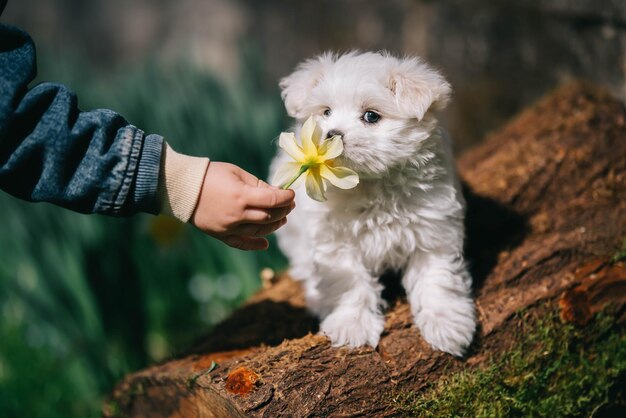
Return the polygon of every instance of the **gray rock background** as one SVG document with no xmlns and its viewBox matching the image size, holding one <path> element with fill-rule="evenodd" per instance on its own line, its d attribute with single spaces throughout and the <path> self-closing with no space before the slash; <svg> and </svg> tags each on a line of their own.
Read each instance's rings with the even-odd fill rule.
<svg viewBox="0 0 626 418">
<path fill-rule="evenodd" d="M 243 65 L 241 47 L 252 48 L 260 59 L 263 81 L 272 87 L 300 61 L 324 50 L 389 50 L 399 54 L 420 55 L 443 71 L 455 87 L 455 100 L 444 116 L 460 151 L 473 144 L 520 109 L 558 84 L 574 78 L 588 79 L 607 87 L 623 101 L 626 97 L 626 1 L 621 0 L 430 0 L 349 1 L 223 0 L 10 0 L 1 21 L 17 24 L 30 32 L 38 46 L 58 54 L 80 54 L 104 71 L 121 71 L 149 57 L 167 60 L 190 58 L 226 79 L 234 80 Z"/>
</svg>

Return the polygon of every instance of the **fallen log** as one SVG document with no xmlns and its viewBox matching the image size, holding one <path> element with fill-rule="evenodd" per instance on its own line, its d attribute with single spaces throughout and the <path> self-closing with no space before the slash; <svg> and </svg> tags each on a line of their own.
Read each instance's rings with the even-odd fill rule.
<svg viewBox="0 0 626 418">
<path fill-rule="evenodd" d="M 389 398 L 399 391 L 419 391 L 429 383 L 458 370 L 479 366 L 493 354 L 507 349 L 516 336 L 516 312 L 548 304 L 560 307 L 562 319 L 581 325 L 610 303 L 623 318 L 626 301 L 626 266 L 610 259 L 626 237 L 626 108 L 607 93 L 582 83 L 573 83 L 557 90 L 460 158 L 458 164 L 468 204 L 466 254 L 471 263 L 480 327 L 467 358 L 457 359 L 429 348 L 411 322 L 411 314 L 393 276 L 383 278 L 388 285 L 385 296 L 393 302 L 386 315 L 385 329 L 378 348 L 332 348 L 326 338 L 317 334 L 317 321 L 306 312 L 300 286 L 285 275 L 277 277 L 198 344 L 180 357 L 132 374 L 119 383 L 104 408 L 104 416 L 159 417 L 200 416 L 204 417 L 353 416 L 392 416 L 396 412 Z"/>
</svg>

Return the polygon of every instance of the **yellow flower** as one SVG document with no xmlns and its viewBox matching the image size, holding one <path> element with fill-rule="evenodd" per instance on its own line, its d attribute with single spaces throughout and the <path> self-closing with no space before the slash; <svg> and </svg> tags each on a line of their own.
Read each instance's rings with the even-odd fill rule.
<svg viewBox="0 0 626 418">
<path fill-rule="evenodd" d="M 279 140 L 279 146 L 295 161 L 285 163 L 276 173 L 273 180 L 273 184 L 280 185 L 285 189 L 292 186 L 296 187 L 301 183 L 293 184 L 305 173 L 306 192 L 313 199 L 319 201 L 326 201 L 325 192 L 327 188 L 326 180 L 340 189 L 352 189 L 360 182 L 357 173 L 348 168 L 335 166 L 333 160 L 343 153 L 343 143 L 339 135 L 323 141 L 321 131 L 311 116 L 302 126 L 300 137 L 302 146 L 298 144 L 294 133 L 281 133 Z"/>
</svg>

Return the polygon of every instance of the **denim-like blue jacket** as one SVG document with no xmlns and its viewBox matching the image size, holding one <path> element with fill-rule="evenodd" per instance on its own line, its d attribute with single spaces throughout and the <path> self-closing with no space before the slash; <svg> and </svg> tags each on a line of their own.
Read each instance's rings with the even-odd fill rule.
<svg viewBox="0 0 626 418">
<path fill-rule="evenodd" d="M 121 115 L 109 110 L 80 111 L 76 96 L 63 85 L 42 82 L 29 89 L 29 84 L 36 75 L 35 47 L 29 35 L 16 27 L 0 24 L 0 189 L 19 198 L 31 201 L 45 201 L 83 213 L 97 213 L 120 216 L 141 212 L 158 213 L 158 204 L 156 195 L 163 142 L 163 137 L 156 135 L 148 135 L 130 124 Z M 4 8 L 5 1 L 0 0 L 0 15 Z"/>
</svg>

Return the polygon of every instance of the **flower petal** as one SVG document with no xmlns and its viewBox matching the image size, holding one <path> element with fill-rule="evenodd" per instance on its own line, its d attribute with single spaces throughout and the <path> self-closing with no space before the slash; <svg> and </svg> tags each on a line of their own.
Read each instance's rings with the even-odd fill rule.
<svg viewBox="0 0 626 418">
<path fill-rule="evenodd" d="M 325 179 L 326 179 L 335 186 L 342 189 L 349 189 L 353 188 L 357 186 L 359 182 L 359 178 L 357 173 L 350 169 L 343 167 L 331 167 L 324 164 L 320 168 L 320 175 Z"/>
<path fill-rule="evenodd" d="M 320 127 L 316 124 L 315 124 L 311 139 L 318 149 L 319 149 L 320 145 L 324 142 L 322 136 L 322 131 Z"/>
<path fill-rule="evenodd" d="M 314 133 L 316 125 L 311 115 L 305 122 L 301 128 L 300 137 L 302 144 L 303 151 L 306 157 L 310 157 L 317 156 L 317 149 L 315 144 L 313 140 Z"/>
<path fill-rule="evenodd" d="M 296 161 L 304 161 L 304 153 L 301 148 L 296 141 L 295 134 L 290 132 L 284 132 L 280 134 L 279 141 L 279 146 L 292 158 Z"/>
<path fill-rule="evenodd" d="M 340 136 L 333 136 L 332 138 L 324 142 L 319 150 L 320 156 L 323 160 L 328 160 L 333 159 L 337 157 L 343 153 L 343 142 Z"/>
<path fill-rule="evenodd" d="M 297 175 L 300 169 L 301 164 L 294 162 L 287 162 L 280 166 L 274 175 L 272 180 L 272 184 L 278 187 L 282 187 L 290 181 Z M 293 184 L 290 188 L 295 188 Z"/>
<path fill-rule="evenodd" d="M 324 193 L 326 187 L 320 174 L 318 169 L 310 169 L 306 174 L 306 182 L 305 182 L 307 194 L 314 200 L 322 202 L 327 200 Z"/>
</svg>

